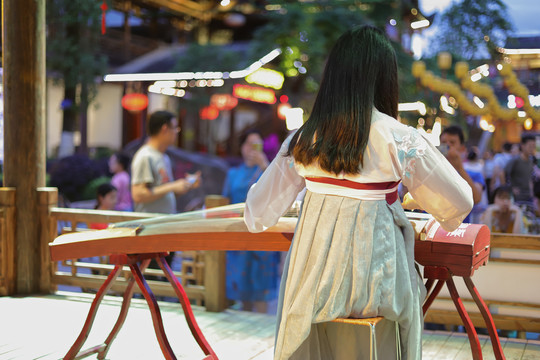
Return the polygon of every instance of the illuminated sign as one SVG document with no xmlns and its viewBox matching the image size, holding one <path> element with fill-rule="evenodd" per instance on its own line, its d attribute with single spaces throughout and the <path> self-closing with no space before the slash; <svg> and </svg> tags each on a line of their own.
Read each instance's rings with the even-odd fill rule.
<svg viewBox="0 0 540 360">
<path fill-rule="evenodd" d="M 210 100 L 210 104 L 214 106 L 219 110 L 230 110 L 234 108 L 238 103 L 238 99 L 228 94 L 215 94 L 211 96 Z"/>
<path fill-rule="evenodd" d="M 239 98 L 261 103 L 274 104 L 276 103 L 276 98 L 274 90 L 254 87 L 250 86 L 237 84 L 233 86 L 233 96 Z"/>
<path fill-rule="evenodd" d="M 273 70 L 264 68 L 260 68 L 252 73 L 248 75 L 245 79 L 248 83 L 252 83 L 263 86 L 273 88 L 277 90 L 281 89 L 284 81 L 284 75 L 280 72 Z"/>
<path fill-rule="evenodd" d="M 278 114 L 278 118 L 284 120 L 286 119 L 286 115 L 287 111 L 291 109 L 291 105 L 288 103 L 282 103 L 278 105 L 277 114 Z"/>
</svg>

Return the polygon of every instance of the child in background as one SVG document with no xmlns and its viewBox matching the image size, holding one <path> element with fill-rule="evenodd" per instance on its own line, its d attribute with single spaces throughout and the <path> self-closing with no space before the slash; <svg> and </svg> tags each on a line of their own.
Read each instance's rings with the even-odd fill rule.
<svg viewBox="0 0 540 360">
<path fill-rule="evenodd" d="M 132 211 L 133 207 L 132 204 L 130 182 L 130 177 L 127 171 L 129 168 L 130 158 L 125 154 L 120 152 L 111 156 L 109 160 L 109 169 L 113 176 L 110 183 L 117 189 L 117 196 L 118 200 L 114 210 L 123 211 Z"/>
<path fill-rule="evenodd" d="M 492 232 L 508 233 L 521 234 L 525 233 L 525 228 L 521 209 L 513 203 L 512 188 L 509 186 L 501 186 L 494 190 L 494 204 L 488 206 L 482 217 L 482 222 L 488 226 Z"/>
<path fill-rule="evenodd" d="M 117 202 L 117 191 L 115 187 L 109 183 L 104 183 L 99 186 L 97 190 L 97 203 L 95 207 L 96 210 L 114 210 Z M 106 229 L 109 225 L 105 223 L 91 223 L 89 227 L 96 230 Z"/>
</svg>

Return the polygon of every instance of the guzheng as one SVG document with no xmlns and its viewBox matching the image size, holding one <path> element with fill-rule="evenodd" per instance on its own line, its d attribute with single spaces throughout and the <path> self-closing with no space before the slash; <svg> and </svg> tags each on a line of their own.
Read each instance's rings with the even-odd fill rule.
<svg viewBox="0 0 540 360">
<path fill-rule="evenodd" d="M 279 220 L 277 224 L 261 233 L 250 233 L 243 221 L 244 204 L 236 204 L 211 209 L 161 217 L 115 224 L 104 230 L 79 232 L 58 236 L 50 245 L 51 260 L 55 261 L 76 258 L 108 255 L 115 267 L 97 293 L 81 333 L 64 359 L 79 358 L 97 353 L 104 358 L 112 341 L 121 327 L 133 292 L 133 286 L 136 280 L 149 305 L 159 343 L 166 358 L 176 359 L 164 333 L 158 306 L 141 272 L 153 258 L 157 260 L 169 281 L 177 293 L 193 335 L 206 355 L 205 359 L 218 359 L 203 336 L 193 316 L 188 300 L 182 287 L 164 260 L 164 255 L 171 251 L 202 250 L 250 250 L 287 251 L 294 233 L 298 215 L 298 206 Z M 411 212 L 406 213 L 415 231 L 415 260 L 423 266 L 429 295 L 423 306 L 425 313 L 444 284 L 448 286 L 453 300 L 466 328 L 474 360 L 481 360 L 481 349 L 476 332 L 455 288 L 452 275 L 462 276 L 481 312 L 489 332 L 496 359 L 503 360 L 504 356 L 493 321 L 487 307 L 474 286 L 470 277 L 477 268 L 487 263 L 490 247 L 490 232 L 486 225 L 463 224 L 453 232 L 446 232 L 430 215 Z M 118 322 L 104 344 L 84 351 L 80 350 L 91 328 L 97 307 L 124 265 L 129 265 L 133 275 L 124 295 L 124 303 Z M 437 279 L 439 283 L 431 290 L 433 284 Z"/>
<path fill-rule="evenodd" d="M 113 224 L 108 229 L 65 234 L 58 237 L 50 245 L 51 257 L 54 261 L 81 257 L 102 256 L 127 253 L 138 253 L 195 250 L 272 250 L 287 251 L 296 225 L 298 211 L 292 211 L 282 217 L 276 225 L 261 233 L 254 234 L 249 232 L 243 221 L 244 204 L 236 204 L 209 209 L 159 217 Z M 415 230 L 416 245 L 415 258 L 421 265 L 436 265 L 448 267 L 455 275 L 470 274 L 480 266 L 486 263 L 489 255 L 489 230 L 485 225 L 471 224 L 463 224 L 456 230 L 450 233 L 444 231 L 430 215 L 412 212 L 405 212 Z"/>
</svg>

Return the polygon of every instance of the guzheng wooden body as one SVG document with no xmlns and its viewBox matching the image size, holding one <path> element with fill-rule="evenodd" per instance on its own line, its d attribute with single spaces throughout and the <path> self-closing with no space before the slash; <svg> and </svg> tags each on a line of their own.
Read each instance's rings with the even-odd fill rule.
<svg viewBox="0 0 540 360">
<path fill-rule="evenodd" d="M 70 233 L 59 236 L 50 245 L 51 258 L 55 261 L 75 258 L 121 254 L 195 250 L 236 250 L 287 251 L 295 229 L 297 220 L 296 214 L 280 218 L 279 222 L 274 226 L 261 233 L 250 233 L 243 221 L 244 204 L 235 204 L 211 209 L 161 217 L 115 224 L 105 230 Z M 486 261 L 489 254 L 489 229 L 484 225 L 464 224 L 457 230 L 451 233 L 446 233 L 430 215 L 411 212 L 406 213 L 415 231 L 416 246 L 415 259 L 422 265 L 438 264 L 449 267 L 455 274 L 471 273 Z"/>
</svg>

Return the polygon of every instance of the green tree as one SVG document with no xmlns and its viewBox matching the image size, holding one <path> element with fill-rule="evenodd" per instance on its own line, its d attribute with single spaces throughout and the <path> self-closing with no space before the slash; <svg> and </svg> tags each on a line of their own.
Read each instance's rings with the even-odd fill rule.
<svg viewBox="0 0 540 360">
<path fill-rule="evenodd" d="M 503 46 L 507 36 L 513 29 L 513 25 L 508 19 L 507 7 L 502 0 L 464 0 L 452 4 L 435 22 L 439 29 L 432 40 L 433 44 L 432 48 L 435 53 L 442 51 L 448 51 L 465 59 L 470 60 L 474 58 L 487 58 L 496 59 L 500 54 L 496 51 L 497 47 Z"/>
<path fill-rule="evenodd" d="M 279 68 L 288 79 L 285 85 L 294 90 L 300 91 L 303 84 L 308 92 L 313 92 L 317 90 L 325 60 L 333 44 L 342 33 L 353 26 L 369 22 L 363 10 L 352 0 L 334 0 L 314 2 L 284 1 L 271 2 L 281 8 L 277 11 L 268 12 L 268 23 L 257 30 L 254 35 L 253 52 L 261 53 L 277 47 L 283 52 L 279 58 Z"/>
<path fill-rule="evenodd" d="M 81 141 L 80 152 L 87 152 L 86 135 L 86 116 L 88 107 L 96 97 L 96 79 L 104 75 L 106 69 L 107 61 L 105 57 L 98 54 L 101 19 L 102 12 L 100 8 L 101 2 L 84 0 L 47 0 L 47 66 L 49 73 L 62 83 L 64 87 L 64 98 L 61 105 L 63 112 L 62 138 L 59 151 L 59 156 L 66 156 L 72 154 L 74 149 L 73 140 L 74 131 L 81 130 Z"/>
</svg>

